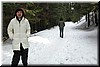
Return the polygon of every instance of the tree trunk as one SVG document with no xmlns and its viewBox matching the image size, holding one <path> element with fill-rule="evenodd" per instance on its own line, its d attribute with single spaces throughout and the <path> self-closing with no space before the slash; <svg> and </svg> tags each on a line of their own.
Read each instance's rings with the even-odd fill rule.
<svg viewBox="0 0 100 67">
<path fill-rule="evenodd" d="M 88 14 L 88 28 L 90 25 L 90 20 L 89 11 Z"/>
<path fill-rule="evenodd" d="M 97 13 L 95 11 L 95 22 L 96 26 L 98 26 L 97 17 Z"/>
</svg>

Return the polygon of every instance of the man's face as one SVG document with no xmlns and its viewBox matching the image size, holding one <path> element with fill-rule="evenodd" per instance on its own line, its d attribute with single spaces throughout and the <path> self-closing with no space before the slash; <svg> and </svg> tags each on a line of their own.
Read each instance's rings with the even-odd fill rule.
<svg viewBox="0 0 100 67">
<path fill-rule="evenodd" d="M 16 14 L 18 18 L 21 18 L 23 14 L 22 11 L 18 11 Z"/>
</svg>

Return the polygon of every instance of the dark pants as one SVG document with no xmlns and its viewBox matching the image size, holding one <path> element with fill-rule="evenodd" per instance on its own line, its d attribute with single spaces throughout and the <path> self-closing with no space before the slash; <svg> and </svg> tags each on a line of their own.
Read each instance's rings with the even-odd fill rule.
<svg viewBox="0 0 100 67">
<path fill-rule="evenodd" d="M 17 66 L 19 62 L 20 58 L 21 55 L 22 62 L 24 66 L 27 66 L 28 62 L 27 64 L 28 54 L 28 47 L 27 49 L 23 49 L 22 44 L 20 44 L 20 51 L 16 50 L 13 51 L 14 53 L 12 60 L 12 62 L 11 66 Z"/>
<path fill-rule="evenodd" d="M 60 37 L 63 38 L 63 33 L 64 27 L 58 29 L 60 29 Z"/>
</svg>

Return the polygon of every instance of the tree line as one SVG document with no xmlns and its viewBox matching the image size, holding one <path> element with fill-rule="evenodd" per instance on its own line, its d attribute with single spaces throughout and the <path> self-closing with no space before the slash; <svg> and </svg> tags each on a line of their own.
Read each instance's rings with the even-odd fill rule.
<svg viewBox="0 0 100 67">
<path fill-rule="evenodd" d="M 2 20 L 3 18 L 2 25 L 2 38 L 4 42 L 8 37 L 7 30 L 8 25 L 10 21 L 14 16 L 15 15 L 15 11 L 17 8 L 21 8 L 23 9 L 25 13 L 25 17 L 29 20 L 31 27 L 31 32 L 32 34 L 38 32 L 42 30 L 49 29 L 57 25 L 59 21 L 59 20 L 61 17 L 65 20 L 63 21 L 69 21 L 76 22 L 81 19 L 79 18 L 83 16 L 83 15 L 87 15 L 88 17 L 89 12 L 98 10 L 98 3 L 95 2 L 85 3 L 70 2 L 64 3 L 41 3 L 29 2 L 17 3 L 19 2 L 15 3 L 9 3 L 11 2 L 7 3 L 5 1 L 2 5 L 3 8 L 2 9 L 3 14 L 2 17 L 3 15 Z M 89 20 L 88 21 L 89 23 Z"/>
</svg>

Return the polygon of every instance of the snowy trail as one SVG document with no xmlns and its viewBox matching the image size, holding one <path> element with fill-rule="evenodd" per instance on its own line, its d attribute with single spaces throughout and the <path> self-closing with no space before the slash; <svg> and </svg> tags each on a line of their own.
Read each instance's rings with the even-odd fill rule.
<svg viewBox="0 0 100 67">
<path fill-rule="evenodd" d="M 89 39 L 84 40 L 83 36 L 84 37 L 85 36 L 81 33 L 84 33 L 89 34 L 83 31 L 73 30 L 72 27 L 75 26 L 73 23 L 66 23 L 65 31 L 64 33 L 65 35 L 63 39 L 59 37 L 59 31 L 57 26 L 55 30 L 55 27 L 53 30 L 55 31 L 49 31 L 47 38 L 50 42 L 51 43 L 49 43 L 44 46 L 42 45 L 44 44 L 40 44 L 37 48 L 40 48 L 41 45 L 41 49 L 38 53 L 36 50 L 37 53 L 35 57 L 35 54 L 31 55 L 35 58 L 34 59 L 38 59 L 33 62 L 30 62 L 32 64 L 86 64 L 84 63 L 89 64 L 93 64 L 97 63 L 97 57 L 95 58 L 95 56 L 92 56 L 94 59 L 88 60 L 88 55 L 92 49 L 94 49 L 94 47 L 91 48 L 87 47 L 90 45 L 90 47 L 92 46 L 91 45 L 87 43 L 90 43 L 88 42 L 84 42 Z M 46 36 L 45 35 L 45 33 L 41 35 L 43 36 L 42 37 Z M 56 30 L 58 30 L 58 33 L 55 33 Z M 97 43 L 95 42 L 94 44 L 96 45 Z M 97 49 L 97 47 L 95 47 L 95 49 Z M 97 55 L 96 53 L 93 54 Z M 94 51 L 96 52 L 98 50 Z M 31 60 L 32 61 L 33 61 L 33 59 Z M 78 32 L 78 36 L 77 34 Z M 81 44 L 82 42 L 82 46 Z M 30 49 L 32 49 L 31 47 Z M 91 43 L 91 40 L 90 42 Z M 87 51 L 84 51 L 85 50 Z"/>
<path fill-rule="evenodd" d="M 45 64 L 49 65 L 47 64 L 70 64 L 72 65 L 77 64 L 81 65 L 79 64 L 96 64 L 94 65 L 98 64 L 98 59 L 97 55 L 98 51 L 96 50 L 98 50 L 97 45 L 97 29 L 96 29 L 92 31 L 86 31 L 74 29 L 74 27 L 77 25 L 70 22 L 66 22 L 65 28 L 64 31 L 64 38 L 60 38 L 59 35 L 59 28 L 57 26 L 49 30 L 45 30 L 32 35 L 29 39 L 30 46 L 29 51 L 29 60 L 28 58 L 29 65 L 32 65 L 37 64 L 35 65 L 41 64 L 45 65 Z M 13 52 L 12 53 L 11 45 L 8 44 L 6 47 L 7 42 L 3 47 L 3 64 L 11 64 L 11 61 L 12 56 Z M 22 64 L 20 60 L 19 64 Z M 5 59 L 6 56 L 8 59 Z M 11 60 L 9 61 L 7 60 Z M 5 50 L 6 49 L 8 50 Z"/>
</svg>

